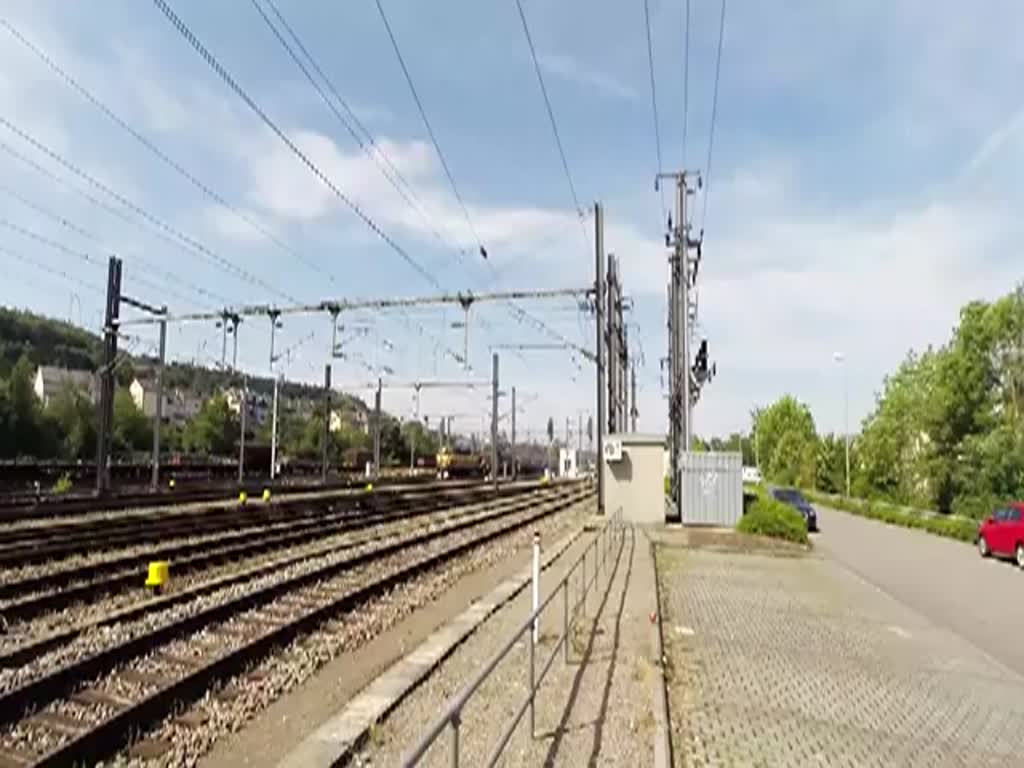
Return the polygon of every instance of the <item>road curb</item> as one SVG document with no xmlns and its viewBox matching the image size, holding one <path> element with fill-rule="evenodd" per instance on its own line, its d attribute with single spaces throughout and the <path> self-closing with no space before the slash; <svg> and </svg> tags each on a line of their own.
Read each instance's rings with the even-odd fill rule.
<svg viewBox="0 0 1024 768">
<path fill-rule="evenodd" d="M 277 764 L 279 768 L 331 768 L 342 763 L 364 740 L 372 727 L 387 715 L 490 616 L 515 597 L 531 583 L 532 564 L 528 563 L 514 576 L 504 581 L 448 623 L 434 632 L 415 649 L 390 667 L 333 716 L 323 723 Z M 585 531 L 583 525 L 556 544 L 542 563 L 542 570 L 546 570 L 562 556 Z"/>
<path fill-rule="evenodd" d="M 672 749 L 665 668 L 667 660 L 664 654 L 660 587 L 655 543 L 646 531 L 642 531 L 647 543 L 647 549 L 650 565 L 653 570 L 654 584 L 651 636 L 651 661 L 656 672 L 652 684 L 652 710 L 655 722 L 655 728 L 653 745 L 654 751 L 654 768 L 669 768 L 672 764 Z"/>
</svg>

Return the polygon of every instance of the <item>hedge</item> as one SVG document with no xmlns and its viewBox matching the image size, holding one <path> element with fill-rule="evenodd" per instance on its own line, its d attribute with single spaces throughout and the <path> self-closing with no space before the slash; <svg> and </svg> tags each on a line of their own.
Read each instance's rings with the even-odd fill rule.
<svg viewBox="0 0 1024 768">
<path fill-rule="evenodd" d="M 805 520 L 801 514 L 790 506 L 771 498 L 760 496 L 750 506 L 737 525 L 737 530 L 743 533 L 766 536 L 804 544 L 809 543 Z"/>
<path fill-rule="evenodd" d="M 812 501 L 864 517 L 907 528 L 920 529 L 933 534 L 972 543 L 976 541 L 978 526 L 977 520 L 960 516 L 932 514 L 883 502 L 832 496 L 812 491 L 804 491 L 805 495 Z"/>
</svg>

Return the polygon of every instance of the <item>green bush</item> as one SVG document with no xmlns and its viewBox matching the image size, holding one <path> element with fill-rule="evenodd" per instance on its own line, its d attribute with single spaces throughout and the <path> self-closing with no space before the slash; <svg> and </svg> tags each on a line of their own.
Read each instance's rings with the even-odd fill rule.
<svg viewBox="0 0 1024 768">
<path fill-rule="evenodd" d="M 72 481 L 69 473 L 65 472 L 59 477 L 51 488 L 51 492 L 56 495 L 60 495 L 68 493 L 72 488 Z"/>
<path fill-rule="evenodd" d="M 770 498 L 760 497 L 750 505 L 749 509 L 739 522 L 736 528 L 739 532 L 782 539 L 806 545 L 808 538 L 805 521 L 801 514 L 790 506 Z"/>
<path fill-rule="evenodd" d="M 812 501 L 854 514 L 886 523 L 903 527 L 923 530 L 933 534 L 974 543 L 977 533 L 977 522 L 973 519 L 957 516 L 931 514 L 905 507 L 901 507 L 885 502 L 846 498 L 810 492 L 804 494 Z"/>
</svg>

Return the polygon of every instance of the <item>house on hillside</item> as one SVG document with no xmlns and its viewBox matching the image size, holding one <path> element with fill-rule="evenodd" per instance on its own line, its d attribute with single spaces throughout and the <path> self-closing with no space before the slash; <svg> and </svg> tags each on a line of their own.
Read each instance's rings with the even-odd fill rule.
<svg viewBox="0 0 1024 768">
<path fill-rule="evenodd" d="M 181 389 L 172 389 L 163 391 L 162 420 L 166 423 L 182 424 L 188 421 L 198 414 L 205 400 L 203 397 Z M 152 418 L 156 411 L 157 398 L 155 380 L 141 377 L 137 377 L 131 383 L 129 391 L 136 406 L 146 417 Z"/>
<path fill-rule="evenodd" d="M 369 420 L 368 415 L 365 411 L 357 410 L 338 410 L 332 409 L 330 417 L 330 422 L 329 427 L 331 432 L 337 432 L 341 430 L 344 425 L 348 425 L 364 434 L 369 434 Z"/>
<path fill-rule="evenodd" d="M 37 370 L 34 383 L 34 390 L 37 397 L 46 408 L 59 394 L 67 389 L 85 394 L 91 403 L 96 403 L 98 398 L 98 389 L 96 377 L 92 372 L 83 370 L 72 370 L 51 366 L 40 366 Z"/>
<path fill-rule="evenodd" d="M 272 398 L 248 389 L 247 394 L 248 403 L 246 420 L 248 424 L 253 426 L 265 424 L 269 417 L 272 404 Z M 229 409 L 238 416 L 241 412 L 241 405 L 243 401 L 243 393 L 240 387 L 225 389 L 224 396 Z"/>
</svg>

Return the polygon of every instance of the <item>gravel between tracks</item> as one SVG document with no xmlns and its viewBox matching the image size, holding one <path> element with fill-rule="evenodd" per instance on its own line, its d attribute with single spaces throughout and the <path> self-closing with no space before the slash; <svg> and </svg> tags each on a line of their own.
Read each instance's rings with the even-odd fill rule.
<svg viewBox="0 0 1024 768">
<path fill-rule="evenodd" d="M 235 732 L 278 697 L 302 684 L 333 658 L 371 640 L 409 614 L 431 602 L 466 573 L 483 568 L 507 557 L 523 545 L 522 538 L 509 535 L 466 553 L 433 570 L 399 586 L 353 611 L 335 618 L 314 632 L 300 638 L 227 684 L 238 694 L 225 699 L 211 692 L 187 711 L 168 718 L 146 738 L 170 744 L 169 751 L 155 759 L 147 760 L 122 753 L 104 765 L 110 766 L 153 767 L 192 766 L 225 733 Z M 555 532 L 579 525 L 588 502 L 581 502 L 534 525 L 545 538 L 557 536 Z"/>
<path fill-rule="evenodd" d="M 364 543 L 368 541 L 379 541 L 382 535 L 390 536 L 412 527 L 422 526 L 452 515 L 461 515 L 484 509 L 492 500 L 482 500 L 471 503 L 443 508 L 411 518 L 397 518 L 376 524 L 368 528 L 340 532 L 316 541 L 271 551 L 247 558 L 241 563 L 228 562 L 210 567 L 173 579 L 173 589 L 182 591 L 245 569 L 256 568 L 320 552 L 333 547 L 342 548 L 349 542 Z M 112 594 L 86 602 L 73 604 L 58 611 L 40 616 L 24 622 L 10 622 L 7 633 L 0 637 L 0 651 L 6 651 L 55 631 L 92 622 L 114 612 L 150 602 L 153 598 L 142 589 Z M 0 668 L 0 692 L 10 685 L 8 681 L 13 672 Z M 537 498 L 537 493 L 528 493 L 503 499 L 506 503 L 518 499 Z M 21 679 L 26 679 L 25 673 L 21 673 Z M 345 554 L 339 550 L 338 556 Z"/>
<path fill-rule="evenodd" d="M 479 503 L 440 511 L 437 516 L 388 523 L 378 529 L 360 532 L 354 538 L 354 546 L 317 557 L 311 557 L 275 570 L 258 578 L 239 581 L 185 603 L 151 613 L 133 621 L 106 626 L 92 626 L 71 641 L 16 668 L 0 668 L 0 693 L 37 677 L 53 668 L 94 653 L 142 633 L 181 619 L 198 611 L 237 597 L 254 589 L 314 570 L 325 565 L 347 559 L 377 548 L 413 530 L 420 532 L 437 529 L 453 518 L 486 514 L 484 510 L 488 502 Z"/>
</svg>

